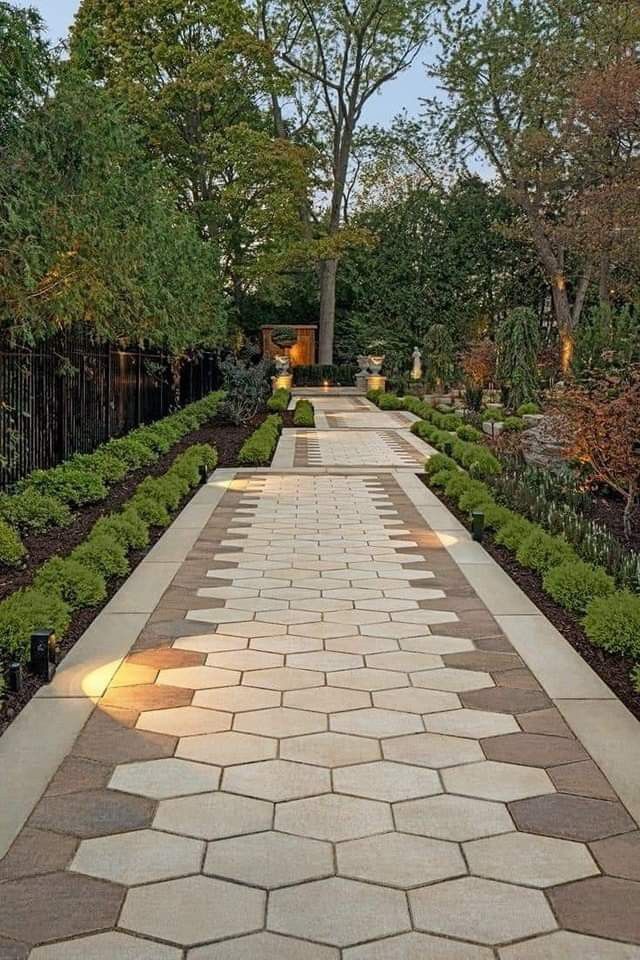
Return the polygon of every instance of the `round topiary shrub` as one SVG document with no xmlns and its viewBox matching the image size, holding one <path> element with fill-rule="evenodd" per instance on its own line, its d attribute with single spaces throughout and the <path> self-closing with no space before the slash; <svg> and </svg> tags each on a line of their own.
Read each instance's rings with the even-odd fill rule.
<svg viewBox="0 0 640 960">
<path fill-rule="evenodd" d="M 613 578 L 609 576 L 603 568 L 594 566 L 581 561 L 572 560 L 551 568 L 544 576 L 543 585 L 546 592 L 558 603 L 566 609 L 575 614 L 583 614 L 592 600 L 596 598 L 611 595 L 615 589 L 615 584 Z"/>
<path fill-rule="evenodd" d="M 0 520 L 0 565 L 12 566 L 19 566 L 26 555 L 26 550 L 17 532 L 3 520 Z"/>
<path fill-rule="evenodd" d="M 43 592 L 57 594 L 73 609 L 95 606 L 105 598 L 107 593 L 105 578 L 100 572 L 72 558 L 53 557 L 40 569 L 34 581 L 34 586 Z"/>
<path fill-rule="evenodd" d="M 538 528 L 522 541 L 517 550 L 516 557 L 519 563 L 543 575 L 552 568 L 566 562 L 577 562 L 577 557 L 574 551 L 563 537 L 553 536 Z"/>
<path fill-rule="evenodd" d="M 607 650 L 640 660 L 640 596 L 626 591 L 620 591 L 611 595 L 594 599 L 589 603 L 583 623 L 587 637 L 593 643 Z"/>
<path fill-rule="evenodd" d="M 495 542 L 516 552 L 522 543 L 533 531 L 537 529 L 535 525 L 515 513 L 512 519 L 499 528 L 495 535 Z"/>
</svg>

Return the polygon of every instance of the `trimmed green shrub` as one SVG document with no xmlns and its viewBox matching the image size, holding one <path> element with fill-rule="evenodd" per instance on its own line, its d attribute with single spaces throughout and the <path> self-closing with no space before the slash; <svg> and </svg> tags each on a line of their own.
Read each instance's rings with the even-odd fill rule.
<svg viewBox="0 0 640 960">
<path fill-rule="evenodd" d="M 572 560 L 553 567 L 544 575 L 543 584 L 544 590 L 557 602 L 566 609 L 575 614 L 584 614 L 588 606 L 593 599 L 613 594 L 615 590 L 614 580 L 606 572 L 603 568 L 591 565 L 579 560 Z"/>
<path fill-rule="evenodd" d="M 523 541 L 534 531 L 541 529 L 520 515 L 514 514 L 512 519 L 511 519 L 497 530 L 495 536 L 495 541 L 513 551 L 518 550 Z"/>
<path fill-rule="evenodd" d="M 129 472 L 154 463 L 158 459 L 158 455 L 148 446 L 139 439 L 133 436 L 129 436 L 109 441 L 104 447 L 105 451 L 115 456 L 127 464 Z"/>
<path fill-rule="evenodd" d="M 283 388 L 278 388 L 267 401 L 267 408 L 270 412 L 277 413 L 281 413 L 287 410 L 291 399 L 291 392 Z"/>
<path fill-rule="evenodd" d="M 136 494 L 129 502 L 129 504 L 141 518 L 144 522 L 152 526 L 165 527 L 169 525 L 171 521 L 171 517 L 166 507 L 155 499 L 152 495 L 146 494 Z"/>
<path fill-rule="evenodd" d="M 484 513 L 486 527 L 495 531 L 500 529 L 513 520 L 517 519 L 517 515 L 507 508 L 489 499 L 477 505 L 476 509 L 481 509 Z"/>
<path fill-rule="evenodd" d="M 489 488 L 482 482 L 472 480 L 458 499 L 458 507 L 464 511 L 471 511 L 479 508 L 481 504 L 485 503 L 490 495 Z"/>
<path fill-rule="evenodd" d="M 19 487 L 19 493 L 30 488 L 48 496 L 52 496 L 65 503 L 77 506 L 100 501 L 107 496 L 107 489 L 99 474 L 87 468 L 68 463 L 49 470 L 37 470 L 32 473 L 27 481 L 23 481 Z"/>
<path fill-rule="evenodd" d="M 239 463 L 254 465 L 264 465 L 269 463 L 277 445 L 282 428 L 282 419 L 279 415 L 275 414 L 268 417 L 244 443 L 238 456 Z"/>
<path fill-rule="evenodd" d="M 500 474 L 502 470 L 501 464 L 493 454 L 485 447 L 478 444 L 468 443 L 464 443 L 464 447 L 461 451 L 460 462 L 473 476 L 480 477 L 490 477 Z M 454 455 L 457 460 L 455 448 Z M 460 445 L 464 442 L 459 441 Z"/>
<path fill-rule="evenodd" d="M 632 669 L 630 677 L 633 687 L 636 692 L 640 692 L 640 663 Z"/>
<path fill-rule="evenodd" d="M 429 477 L 442 470 L 454 471 L 458 469 L 455 461 L 451 458 L 444 454 L 438 453 L 425 462 L 425 474 Z"/>
<path fill-rule="evenodd" d="M 0 649 L 11 657 L 24 662 L 29 656 L 30 638 L 35 630 L 48 627 L 54 630 L 58 638 L 62 637 L 68 628 L 71 614 L 70 606 L 62 600 L 59 595 L 31 588 L 18 590 L 0 603 Z"/>
<path fill-rule="evenodd" d="M 620 591 L 611 595 L 594 599 L 588 606 L 583 623 L 587 637 L 592 642 L 610 652 L 616 652 L 640 661 L 640 596 L 626 591 Z"/>
<path fill-rule="evenodd" d="M 88 540 L 74 549 L 70 555 L 71 559 L 75 560 L 97 571 L 107 579 L 114 577 L 124 577 L 129 571 L 130 567 L 125 548 L 114 536 L 100 533 L 90 536 Z"/>
<path fill-rule="evenodd" d="M 65 558 L 53 557 L 40 568 L 34 580 L 34 587 L 46 594 L 55 593 L 73 610 L 96 605 L 106 598 L 107 591 L 105 578 L 100 572 L 71 557 Z"/>
<path fill-rule="evenodd" d="M 490 408 L 482 411 L 482 418 L 484 422 L 502 422 L 505 420 L 506 416 L 504 409 L 500 408 Z"/>
<path fill-rule="evenodd" d="M 3 520 L 0 520 L 0 565 L 13 566 L 19 566 L 22 562 L 26 554 L 26 550 L 20 539 L 19 534 L 7 523 Z"/>
<path fill-rule="evenodd" d="M 469 476 L 463 471 L 458 470 L 449 472 L 449 478 L 445 488 L 446 495 L 457 501 L 460 496 L 467 491 L 473 482 Z"/>
<path fill-rule="evenodd" d="M 396 395 L 391 393 L 379 392 L 377 400 L 374 401 L 381 410 L 388 410 L 392 411 L 405 409 L 405 398 L 401 398 Z"/>
<path fill-rule="evenodd" d="M 534 402 L 526 402 L 519 406 L 516 412 L 518 417 L 522 417 L 526 415 L 536 415 L 540 413 L 540 409 L 538 405 Z"/>
<path fill-rule="evenodd" d="M 109 515 L 98 520 L 92 530 L 92 535 L 98 536 L 105 535 L 114 537 L 126 549 L 143 549 L 149 544 L 149 535 L 148 524 L 134 507 L 128 506 L 122 512 Z"/>
<path fill-rule="evenodd" d="M 445 469 L 443 469 L 431 475 L 429 479 L 430 486 L 438 488 L 445 488 L 452 476 L 452 471 Z"/>
<path fill-rule="evenodd" d="M 99 449 L 91 454 L 77 454 L 72 457 L 68 464 L 97 474 L 106 486 L 122 481 L 129 471 L 127 462 L 106 449 Z"/>
<path fill-rule="evenodd" d="M 461 440 L 476 443 L 482 440 L 483 436 L 482 432 L 470 425 L 465 424 L 462 426 L 457 428 L 456 433 Z"/>
<path fill-rule="evenodd" d="M 552 535 L 537 527 L 521 543 L 516 552 L 516 557 L 519 563 L 543 575 L 552 568 L 566 562 L 578 562 L 578 558 L 573 549 L 563 537 Z"/>
<path fill-rule="evenodd" d="M 13 526 L 23 531 L 43 532 L 54 526 L 66 526 L 72 521 L 72 515 L 68 506 L 54 496 L 43 494 L 32 488 L 27 488 L 22 492 L 12 496 L 6 495 L 0 497 L 0 516 Z"/>
<path fill-rule="evenodd" d="M 296 427 L 311 428 L 315 426 L 315 421 L 314 408 L 311 402 L 301 398 L 297 403 L 294 411 L 293 422 Z"/>
</svg>

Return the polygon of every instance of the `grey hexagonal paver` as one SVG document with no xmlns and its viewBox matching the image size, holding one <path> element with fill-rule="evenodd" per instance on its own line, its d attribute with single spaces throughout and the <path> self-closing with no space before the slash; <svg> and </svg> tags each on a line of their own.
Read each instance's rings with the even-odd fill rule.
<svg viewBox="0 0 640 960">
<path fill-rule="evenodd" d="M 392 803 L 413 798 L 430 796 L 441 792 L 442 788 L 439 776 L 435 771 L 411 765 L 384 761 L 379 761 L 340 768 L 334 771 L 333 778 L 334 788 L 336 792 L 365 797 Z"/>
<path fill-rule="evenodd" d="M 464 848 L 471 873 L 490 878 L 542 888 L 576 880 L 600 873 L 585 844 L 571 841 L 522 833 L 511 833 L 504 835 L 466 843 Z"/>
<path fill-rule="evenodd" d="M 331 788 L 330 772 L 323 768 L 307 764 L 295 763 L 284 760 L 270 760 L 227 768 L 223 781 L 224 790 L 230 792 L 277 802 L 307 797 L 328 792 Z"/>
<path fill-rule="evenodd" d="M 199 873 L 204 846 L 200 841 L 180 836 L 174 836 L 154 830 L 143 830 L 82 841 L 69 868 L 74 871 L 128 886 Z"/>
<path fill-rule="evenodd" d="M 252 733 L 279 738 L 288 737 L 318 732 L 326 729 L 327 724 L 326 717 L 319 713 L 282 707 L 245 713 L 234 719 L 234 729 L 243 732 Z"/>
<path fill-rule="evenodd" d="M 380 759 L 380 746 L 377 740 L 336 733 L 328 732 L 287 739 L 281 743 L 280 753 L 282 758 L 295 761 L 329 767 L 336 767 Z"/>
<path fill-rule="evenodd" d="M 455 841 L 463 841 L 507 832 L 516 828 L 504 804 L 460 796 L 442 795 L 399 803 L 393 808 L 397 829 L 410 833 Z"/>
<path fill-rule="evenodd" d="M 330 843 L 303 837 L 287 835 L 273 831 L 219 841 L 209 844 L 204 866 L 204 873 L 267 889 L 272 889 L 334 875 L 333 851 Z"/>
<path fill-rule="evenodd" d="M 205 763 L 211 763 L 222 766 L 237 764 L 260 760 L 269 759 L 276 755 L 277 741 L 272 739 L 245 734 L 233 731 L 223 733 L 189 737 L 179 741 L 176 751 L 176 756 Z"/>
<path fill-rule="evenodd" d="M 117 932 L 109 932 L 35 948 L 29 956 L 34 960 L 115 960 L 180 960 L 182 953 L 180 949 Z"/>
<path fill-rule="evenodd" d="M 127 894 L 119 922 L 121 927 L 170 942 L 187 946 L 259 930 L 264 924 L 266 894 L 262 891 L 202 876 L 195 876 L 136 888 Z"/>
<path fill-rule="evenodd" d="M 556 929 L 557 924 L 544 896 L 540 891 L 473 877 L 466 877 L 411 891 L 409 897 L 415 926 L 422 930 L 486 944 L 498 944 Z"/>
<path fill-rule="evenodd" d="M 494 955 L 492 950 L 467 943 L 455 942 L 447 939 L 414 932 L 380 940 L 344 951 L 344 960 L 493 960 Z"/>
<path fill-rule="evenodd" d="M 482 760 L 484 756 L 478 743 L 472 739 L 425 733 L 396 738 L 383 742 L 382 748 L 385 758 L 435 768 L 449 767 L 462 763 L 471 763 Z"/>
<path fill-rule="evenodd" d="M 319 839 L 336 841 L 359 838 L 393 829 L 393 823 L 389 806 L 380 802 L 332 794 L 324 795 L 281 804 L 276 808 L 275 829 Z"/>
<path fill-rule="evenodd" d="M 338 951 L 333 948 L 268 932 L 263 932 L 195 949 L 188 953 L 188 960 L 339 960 Z"/>
<path fill-rule="evenodd" d="M 345 877 L 404 888 L 411 888 L 467 874 L 466 866 L 457 844 L 398 833 L 390 833 L 337 844 L 337 859 L 338 873 Z"/>
<path fill-rule="evenodd" d="M 209 840 L 266 830 L 271 827 L 273 804 L 261 800 L 219 792 L 214 794 L 206 794 L 161 801 L 153 823 L 155 829 L 168 831 L 186 836 Z"/>
<path fill-rule="evenodd" d="M 163 799 L 216 790 L 220 781 L 220 768 L 211 765 L 198 763 L 172 758 L 167 758 L 120 765 L 115 770 L 108 785 L 112 789 L 160 800 Z"/>
<path fill-rule="evenodd" d="M 276 891 L 270 897 L 267 924 L 269 929 L 340 947 L 409 930 L 411 926 L 404 893 L 400 891 L 338 878 L 332 878 Z"/>
<path fill-rule="evenodd" d="M 330 718 L 330 728 L 338 732 L 369 736 L 378 738 L 393 737 L 423 731 L 424 727 L 420 718 L 414 714 L 377 708 L 364 709 L 344 712 Z"/>
<path fill-rule="evenodd" d="M 558 931 L 500 949 L 499 954 L 500 960 L 640 960 L 640 950 L 637 946 L 564 931 Z"/>
</svg>

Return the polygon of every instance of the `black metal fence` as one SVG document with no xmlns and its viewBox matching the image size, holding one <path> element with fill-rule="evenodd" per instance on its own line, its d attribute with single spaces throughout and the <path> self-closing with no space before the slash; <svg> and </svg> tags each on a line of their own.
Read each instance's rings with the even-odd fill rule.
<svg viewBox="0 0 640 960">
<path fill-rule="evenodd" d="M 120 349 L 108 344 L 97 344 L 89 338 L 65 334 L 30 348 L 10 347 L 0 341 L 0 489 L 5 489 L 34 469 L 54 466 L 77 452 L 89 452 L 111 437 L 122 435 L 136 426 L 165 416 L 178 406 L 194 401 L 220 386 L 221 376 L 216 353 L 202 352 L 176 366 L 168 353 L 155 349 Z"/>
</svg>

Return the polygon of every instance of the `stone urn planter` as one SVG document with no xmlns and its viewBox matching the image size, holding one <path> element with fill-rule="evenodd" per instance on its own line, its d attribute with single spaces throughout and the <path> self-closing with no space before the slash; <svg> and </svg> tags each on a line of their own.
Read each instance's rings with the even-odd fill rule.
<svg viewBox="0 0 640 960">
<path fill-rule="evenodd" d="M 370 371 L 373 375 L 379 375 L 383 364 L 385 359 L 384 355 L 379 356 L 375 355 L 369 355 L 367 359 L 368 359 L 368 367 Z"/>
<path fill-rule="evenodd" d="M 369 361 L 369 357 L 366 355 L 357 355 L 356 359 L 360 372 L 365 373 L 368 371 Z"/>
</svg>

